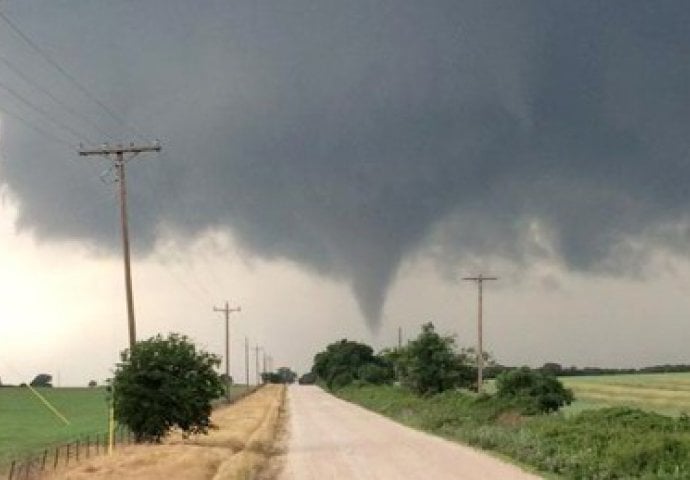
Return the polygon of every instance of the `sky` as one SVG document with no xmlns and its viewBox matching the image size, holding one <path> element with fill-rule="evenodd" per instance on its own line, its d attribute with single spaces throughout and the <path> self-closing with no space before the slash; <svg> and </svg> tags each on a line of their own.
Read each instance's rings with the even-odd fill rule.
<svg viewBox="0 0 690 480">
<path fill-rule="evenodd" d="M 137 156 L 127 164 L 135 305 L 139 338 L 178 330 L 219 355 L 223 350 L 223 318 L 212 310 L 226 301 L 243 309 L 231 315 L 231 369 L 236 379 L 244 378 L 244 336 L 273 356 L 273 363 L 306 372 L 314 354 L 330 342 L 347 336 L 381 348 L 396 344 L 398 326 L 409 340 L 424 322 L 433 321 L 440 332 L 456 335 L 459 346 L 472 346 L 476 336 L 476 287 L 461 278 L 482 273 L 499 276 L 485 290 L 485 345 L 500 363 L 538 365 L 547 361 L 583 366 L 639 366 L 662 363 L 689 363 L 688 342 L 690 131 L 690 8 L 686 2 L 446 1 L 236 1 L 33 1 L 0 3 L 0 379 L 17 383 L 46 370 L 68 386 L 108 377 L 127 338 L 116 184 L 109 159 L 77 156 L 79 145 L 162 142 L 162 153 Z"/>
</svg>

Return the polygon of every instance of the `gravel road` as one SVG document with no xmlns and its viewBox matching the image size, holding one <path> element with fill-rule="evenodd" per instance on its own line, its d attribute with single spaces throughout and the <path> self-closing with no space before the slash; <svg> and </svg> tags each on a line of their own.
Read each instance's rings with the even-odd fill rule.
<svg viewBox="0 0 690 480">
<path fill-rule="evenodd" d="M 313 386 L 291 386 L 288 391 L 289 425 L 288 450 L 280 480 L 413 480 L 428 479 L 481 480 L 535 479 L 539 478 L 514 466 L 475 450 L 398 424 L 386 418 L 334 397 Z"/>
</svg>

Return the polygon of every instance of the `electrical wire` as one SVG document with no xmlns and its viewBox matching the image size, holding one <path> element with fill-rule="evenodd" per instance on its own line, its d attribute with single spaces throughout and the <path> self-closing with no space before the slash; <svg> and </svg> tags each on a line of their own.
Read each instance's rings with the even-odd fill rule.
<svg viewBox="0 0 690 480">
<path fill-rule="evenodd" d="M 134 134 L 146 140 L 146 136 L 141 134 L 138 130 L 132 127 L 126 120 L 116 113 L 104 103 L 83 84 L 80 82 L 45 51 L 16 25 L 7 15 L 0 11 L 0 19 L 33 50 L 60 73 L 80 91 L 84 95 L 98 106 L 109 116 L 118 123 L 127 128 Z"/>
<path fill-rule="evenodd" d="M 15 75 L 23 80 L 32 87 L 42 93 L 53 101 L 57 105 L 63 108 L 64 110 L 75 118 L 77 118 L 87 124 L 110 140 L 114 141 L 116 139 L 103 129 L 94 124 L 92 120 L 85 115 L 73 108 L 67 103 L 62 101 L 49 90 L 38 83 L 4 56 L 0 55 L 0 62 L 15 74 Z"/>
<path fill-rule="evenodd" d="M 3 106 L 0 106 L 0 112 L 10 117 L 15 119 L 44 137 L 69 148 L 74 150 L 74 145 L 70 142 L 36 125 L 19 114 L 10 110 Z"/>
<path fill-rule="evenodd" d="M 93 142 L 71 127 L 56 119 L 48 112 L 42 108 L 36 105 L 21 94 L 1 81 L 0 82 L 0 87 L 10 94 L 10 95 L 29 107 L 40 115 L 42 115 L 55 125 L 69 133 L 82 142 L 93 143 Z"/>
</svg>

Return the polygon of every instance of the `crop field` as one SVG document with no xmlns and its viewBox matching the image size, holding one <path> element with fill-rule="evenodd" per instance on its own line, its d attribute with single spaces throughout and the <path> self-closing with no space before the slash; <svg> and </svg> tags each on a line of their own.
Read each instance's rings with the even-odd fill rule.
<svg viewBox="0 0 690 480">
<path fill-rule="evenodd" d="M 47 409 L 28 388 L 0 388 L 0 472 L 9 460 L 46 447 L 68 441 L 84 435 L 107 431 L 107 413 L 106 392 L 104 388 L 42 388 L 36 389 L 70 421 L 70 425 L 66 425 Z"/>
<path fill-rule="evenodd" d="M 104 388 L 41 388 L 37 389 L 52 405 L 70 421 L 70 425 L 66 425 L 47 409 L 35 395 L 27 388 L 5 387 L 0 389 L 0 472 L 4 471 L 12 459 L 19 459 L 26 455 L 35 453 L 47 447 L 68 442 L 84 436 L 107 432 L 107 411 L 106 392 Z M 233 394 L 239 394 L 247 388 L 243 385 L 237 385 L 233 387 Z"/>
<path fill-rule="evenodd" d="M 690 373 L 663 373 L 655 374 L 615 375 L 574 377 L 561 377 L 562 382 L 575 393 L 576 401 L 565 412 L 571 414 L 585 409 L 609 406 L 628 406 L 675 416 L 684 413 L 690 414 Z"/>
</svg>

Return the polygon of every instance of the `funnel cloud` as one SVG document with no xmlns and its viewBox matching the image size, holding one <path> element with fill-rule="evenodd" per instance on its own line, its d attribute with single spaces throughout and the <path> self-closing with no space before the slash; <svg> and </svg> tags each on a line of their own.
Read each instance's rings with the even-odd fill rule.
<svg viewBox="0 0 690 480">
<path fill-rule="evenodd" d="M 350 1 L 202 2 L 153 1 L 81 3 L 73 8 L 47 1 L 40 10 L 21 4 L 2 7 L 11 18 L 136 128 L 162 141 L 165 155 L 134 160 L 128 170 L 134 246 L 144 256 L 153 248 L 162 228 L 191 239 L 212 228 L 230 231 L 246 250 L 265 258 L 283 258 L 349 283 L 370 326 L 378 325 L 388 288 L 405 258 L 436 242 L 456 261 L 493 255 L 517 262 L 552 258 L 575 270 L 623 274 L 644 265 L 644 255 L 656 247 L 688 255 L 690 193 L 690 62 L 690 4 L 683 1 L 654 2 L 544 1 L 499 2 L 413 1 Z M 75 239 L 118 252 L 117 215 L 87 162 L 3 114 L 1 179 L 19 202 L 19 226 L 46 240 Z M 90 139 L 105 140 L 95 129 L 113 132 L 115 140 L 130 142 L 132 133 L 116 124 L 8 32 L 2 32 L 1 53 L 32 73 L 57 95 L 94 120 L 91 125 L 63 115 Z M 37 94 L 35 101 L 58 113 L 59 108 Z"/>
</svg>

